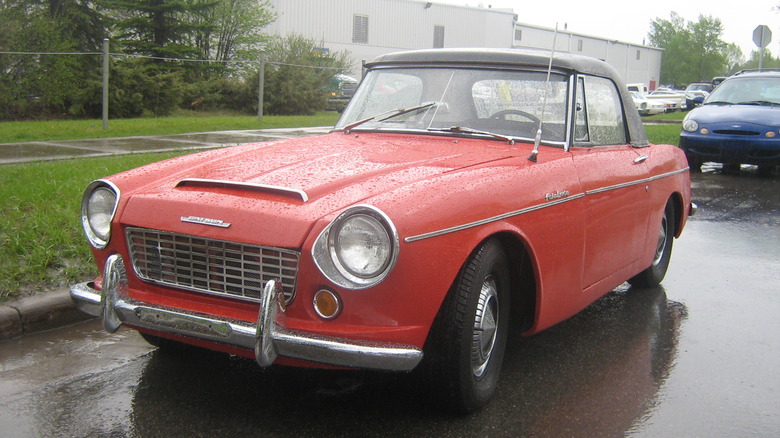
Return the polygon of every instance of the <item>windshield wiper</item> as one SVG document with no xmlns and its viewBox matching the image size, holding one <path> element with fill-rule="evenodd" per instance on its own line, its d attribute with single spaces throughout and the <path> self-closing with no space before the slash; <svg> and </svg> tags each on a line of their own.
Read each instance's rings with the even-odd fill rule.
<svg viewBox="0 0 780 438">
<path fill-rule="evenodd" d="M 409 113 L 428 108 L 437 104 L 437 102 L 427 102 L 413 107 L 391 110 L 354 122 L 344 127 L 342 132 L 347 133 L 356 127 L 373 120 L 380 122 L 399 116 Z"/>
<path fill-rule="evenodd" d="M 753 101 L 739 102 L 739 104 L 748 105 L 770 106 L 776 106 L 780 105 L 778 103 L 764 100 L 760 100 L 756 101 Z"/>
<path fill-rule="evenodd" d="M 506 141 L 510 145 L 514 145 L 516 141 L 513 137 L 495 133 L 473 129 L 467 127 L 454 126 L 447 128 L 428 128 L 427 130 L 430 132 L 445 132 L 458 133 L 489 136 L 498 139 Z"/>
<path fill-rule="evenodd" d="M 705 102 L 704 105 L 720 104 L 721 105 L 731 105 L 735 104 L 733 102 L 725 101 L 707 101 L 709 102 Z"/>
</svg>

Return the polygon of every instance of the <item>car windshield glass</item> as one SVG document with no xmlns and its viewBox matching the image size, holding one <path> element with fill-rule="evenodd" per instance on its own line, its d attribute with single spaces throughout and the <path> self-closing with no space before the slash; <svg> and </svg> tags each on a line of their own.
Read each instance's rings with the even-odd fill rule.
<svg viewBox="0 0 780 438">
<path fill-rule="evenodd" d="M 547 82 L 547 72 L 476 69 L 430 68 L 384 68 L 370 71 L 362 82 L 355 96 L 338 123 L 336 129 L 404 131 L 416 131 L 460 135 L 480 135 L 494 138 L 533 139 L 542 121 L 543 127 L 542 141 L 561 142 L 565 141 L 568 99 L 568 81 L 566 75 L 553 73 Z M 391 117 L 376 117 L 382 114 L 392 114 L 396 111 L 419 107 L 419 110 L 405 112 Z"/>
<path fill-rule="evenodd" d="M 770 77 L 752 77 L 748 78 L 736 78 L 725 81 L 718 86 L 710 95 L 705 103 L 710 104 L 721 104 L 725 103 L 734 104 L 775 105 L 780 105 L 780 78 Z"/>
</svg>

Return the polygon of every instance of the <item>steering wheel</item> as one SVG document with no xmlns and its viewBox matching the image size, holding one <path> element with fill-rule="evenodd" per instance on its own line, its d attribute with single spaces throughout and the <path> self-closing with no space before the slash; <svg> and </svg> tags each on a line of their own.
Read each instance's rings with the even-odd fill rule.
<svg viewBox="0 0 780 438">
<path fill-rule="evenodd" d="M 506 115 L 514 114 L 522 116 L 531 120 L 536 123 L 540 123 L 540 119 L 530 113 L 524 111 L 513 109 L 505 109 L 507 110 L 502 110 L 493 114 L 488 118 L 498 120 L 505 119 Z"/>
</svg>

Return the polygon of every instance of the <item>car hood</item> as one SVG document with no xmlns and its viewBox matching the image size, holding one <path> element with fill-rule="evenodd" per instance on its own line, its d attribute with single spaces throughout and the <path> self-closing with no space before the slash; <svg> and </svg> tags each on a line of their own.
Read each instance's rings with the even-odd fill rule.
<svg viewBox="0 0 780 438">
<path fill-rule="evenodd" d="M 701 124 L 738 123 L 749 123 L 767 126 L 776 126 L 780 125 L 780 107 L 776 106 L 747 105 L 727 104 L 704 104 L 706 105 L 693 110 L 689 113 L 688 118 L 695 120 Z"/>
<path fill-rule="evenodd" d="M 349 135 L 333 133 L 322 136 L 240 146 L 197 154 L 151 165 L 110 178 L 120 189 L 128 200 L 121 217 L 122 224 L 189 233 L 210 234 L 214 237 L 291 247 L 299 247 L 316 221 L 354 204 L 370 202 L 371 197 L 388 194 L 401 187 L 420 182 L 433 181 L 439 176 L 518 155 L 516 145 L 511 151 L 502 141 L 457 139 L 434 136 L 378 134 Z M 230 224 L 226 229 L 207 226 L 212 220 Z M 207 219 L 195 224 L 181 221 L 189 217 Z"/>
</svg>

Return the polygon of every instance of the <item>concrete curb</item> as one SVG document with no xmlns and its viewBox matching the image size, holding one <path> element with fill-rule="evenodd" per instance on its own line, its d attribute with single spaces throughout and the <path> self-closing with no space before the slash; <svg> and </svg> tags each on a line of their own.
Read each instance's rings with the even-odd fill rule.
<svg viewBox="0 0 780 438">
<path fill-rule="evenodd" d="M 0 305 L 0 340 L 7 340 L 27 334 L 48 330 L 86 320 L 92 317 L 78 310 L 71 299 L 67 288 L 62 288 L 53 291 L 20 299 Z"/>
</svg>

